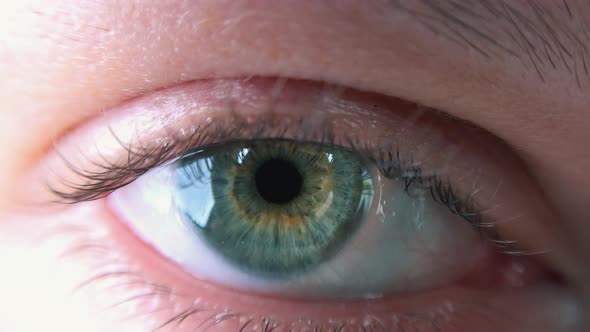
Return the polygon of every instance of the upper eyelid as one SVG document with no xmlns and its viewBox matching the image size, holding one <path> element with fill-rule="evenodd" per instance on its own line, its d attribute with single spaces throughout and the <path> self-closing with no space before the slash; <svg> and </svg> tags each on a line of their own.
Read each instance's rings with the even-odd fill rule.
<svg viewBox="0 0 590 332">
<path fill-rule="evenodd" d="M 245 81 L 241 82 L 223 81 L 196 87 L 203 90 L 212 89 L 217 96 L 208 96 L 210 92 L 192 91 L 197 97 L 180 87 L 136 104 L 132 103 L 130 109 L 125 107 L 119 112 L 124 114 L 123 120 L 118 119 L 111 125 L 109 116 L 105 114 L 101 125 L 92 127 L 83 135 L 84 141 L 65 142 L 56 146 L 56 155 L 75 172 L 94 182 L 107 182 L 109 175 L 126 169 L 140 175 L 150 168 L 177 157 L 201 145 L 215 143 L 216 127 L 220 125 L 210 120 L 217 114 L 217 120 L 243 123 L 226 125 L 222 129 L 254 126 L 269 121 L 269 116 L 281 119 L 277 125 L 284 126 L 283 118 L 291 117 L 300 122 L 296 127 L 304 131 L 309 127 L 316 132 L 311 135 L 304 133 L 305 139 L 322 142 L 326 139 L 323 135 L 329 132 L 316 127 L 334 112 L 340 116 L 366 117 L 364 124 L 370 123 L 368 116 L 375 115 L 374 121 L 383 120 L 386 113 L 387 119 L 396 119 L 391 126 L 400 131 L 393 134 L 386 133 L 387 139 L 391 141 L 404 135 L 416 122 L 423 121 L 423 115 L 432 112 L 413 104 L 397 100 L 393 102 L 374 96 L 353 102 L 356 93 L 352 92 L 352 98 L 339 98 L 343 88 L 321 86 L 319 91 L 314 83 L 291 81 L 288 95 L 279 90 L 286 80 L 259 79 L 254 82 Z M 81 160 L 83 164 L 96 171 L 83 170 L 68 160 L 72 156 L 66 156 L 60 152 L 61 146 L 98 144 L 102 147 L 94 148 L 95 160 Z M 288 103 L 300 97 L 310 99 L 306 104 L 310 109 L 287 107 L 275 105 L 278 93 L 282 103 Z M 85 159 L 89 148 L 84 146 L 85 151 L 72 151 Z M 99 132 L 100 141 L 92 141 L 93 131 Z M 201 105 L 197 102 L 199 98 L 212 99 Z M 105 155 L 105 150 L 113 153 L 115 158 Z M 278 137 L 282 134 L 280 129 L 273 134 Z M 124 159 L 117 150 L 124 150 Z M 244 139 L 248 137 L 233 137 L 233 139 Z M 383 138 L 376 137 L 370 141 L 376 141 Z M 255 127 L 249 136 L 255 135 Z M 177 120 L 179 116 L 184 117 L 183 121 Z M 210 114 L 204 119 L 202 114 Z M 353 142 L 340 142 L 349 145 Z M 309 91 L 302 94 L 299 90 Z M 299 112 L 308 112 L 304 116 Z"/>
<path fill-rule="evenodd" d="M 511 231 L 515 215 L 520 215 L 518 223 L 537 227 L 550 224 L 554 215 L 531 179 L 514 154 L 491 135 L 433 111 L 413 106 L 414 114 L 406 107 L 403 101 L 387 104 L 388 97 L 339 88 L 325 90 L 324 84 L 289 80 L 280 95 L 287 100 L 299 101 L 309 95 L 313 102 L 326 102 L 330 105 L 344 107 L 352 114 L 376 115 L 378 119 L 386 119 L 390 128 L 406 128 L 388 136 L 397 138 L 399 146 L 415 145 L 411 149 L 419 152 L 422 148 L 439 154 L 439 162 L 467 172 L 463 174 L 455 174 L 453 182 L 455 187 L 459 184 L 469 192 L 474 190 L 473 186 L 485 189 L 478 191 L 478 199 L 494 209 L 481 208 L 492 213 L 495 226 Z M 173 129 L 179 134 L 198 123 L 207 122 L 207 114 L 227 114 L 228 91 L 234 91 L 235 108 L 246 119 L 256 121 L 255 117 L 249 118 L 246 114 L 272 110 L 269 114 L 282 115 L 304 110 L 315 113 L 318 109 L 330 112 L 328 108 L 317 107 L 288 109 L 284 104 L 269 104 L 268 99 L 257 97 L 252 89 L 272 90 L 275 80 L 261 78 L 247 81 L 239 80 L 201 82 L 154 93 L 131 102 L 96 119 L 72 132 L 56 143 L 56 150 L 50 152 L 26 177 L 24 187 L 14 195 L 18 200 L 30 202 L 30 197 L 34 197 L 32 204 L 44 204 L 55 200 L 56 196 L 47 190 L 47 184 L 71 175 L 65 167 L 60 154 L 82 170 L 92 170 L 92 165 L 101 160 L 119 160 L 126 156 L 122 141 L 128 145 L 141 137 L 143 146 L 156 146 L 169 139 Z M 527 239 L 525 246 L 518 246 L 528 251 L 541 252 L 553 248 L 556 236 L 539 230 L 533 239 Z M 514 235 L 500 236 L 508 240 L 519 239 L 527 235 L 518 233 Z M 218 98 L 212 103 L 197 104 L 210 97 Z M 411 156 L 405 160 L 419 159 L 423 162 L 431 162 L 432 157 L 415 159 Z M 504 183 L 499 194 L 494 193 L 500 180 Z M 322 92 L 332 91 L 334 99 L 327 98 Z M 241 95 L 248 95 L 245 104 L 240 104 Z M 70 183 L 80 183 L 80 177 L 74 177 Z M 342 103 L 334 102 L 341 97 L 349 101 Z M 219 88 L 217 95 L 206 89 Z M 374 131 L 365 131 L 365 135 L 375 135 Z M 441 172 L 453 173 L 452 168 Z M 430 144 L 422 145 L 430 137 Z M 119 138 L 112 135 L 113 130 Z"/>
</svg>

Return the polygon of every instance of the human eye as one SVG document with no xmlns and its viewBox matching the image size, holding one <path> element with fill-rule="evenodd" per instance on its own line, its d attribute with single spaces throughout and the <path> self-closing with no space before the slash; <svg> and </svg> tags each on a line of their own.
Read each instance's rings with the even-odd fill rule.
<svg viewBox="0 0 590 332">
<path fill-rule="evenodd" d="M 136 315 L 150 316 L 156 329 L 302 330 L 473 331 L 519 330 L 547 326 L 543 319 L 532 321 L 527 318 L 539 311 L 556 324 L 550 330 L 569 328 L 560 320 L 550 319 L 571 307 L 559 288 L 559 276 L 542 264 L 552 245 L 518 229 L 522 220 L 545 220 L 552 215 L 541 203 L 541 196 L 510 149 L 489 133 L 432 109 L 387 96 L 314 82 L 283 79 L 254 78 L 246 79 L 201 81 L 157 91 L 124 104 L 59 140 L 36 174 L 45 198 L 78 211 L 72 219 L 104 222 L 101 234 L 80 244 L 78 253 L 106 246 L 118 248 L 116 257 L 106 256 L 83 287 L 107 287 L 105 292 L 117 293 L 112 286 L 125 286 L 108 301 L 114 306 L 133 305 Z M 507 322 L 506 314 L 517 310 L 521 315 Z"/>
</svg>

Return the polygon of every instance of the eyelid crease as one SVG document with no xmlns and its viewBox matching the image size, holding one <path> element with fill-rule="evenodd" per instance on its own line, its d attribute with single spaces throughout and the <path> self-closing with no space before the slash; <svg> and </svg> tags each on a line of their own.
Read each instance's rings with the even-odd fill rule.
<svg viewBox="0 0 590 332">
<path fill-rule="evenodd" d="M 532 219 L 543 214 L 543 209 L 520 209 L 538 205 L 530 204 L 531 196 L 520 194 L 531 185 L 526 177 L 521 177 L 522 171 L 513 154 L 487 132 L 425 107 L 382 95 L 306 81 L 249 78 L 245 80 L 213 80 L 182 85 L 136 99 L 108 112 L 59 141 L 35 174 L 46 187 L 37 188 L 41 202 L 68 203 L 98 199 L 131 182 L 152 168 L 169 163 L 196 149 L 237 140 L 281 137 L 295 141 L 337 145 L 356 151 L 377 164 L 382 174 L 406 179 L 407 190 L 419 185 L 422 190 L 429 190 L 434 199 L 447 205 L 453 213 L 459 214 L 493 239 L 508 252 L 515 252 L 511 235 L 503 236 L 498 228 L 509 229 L 504 221 L 512 220 L 516 211 L 520 218 Z M 544 246 L 532 246 L 524 252 L 543 252 Z"/>
</svg>

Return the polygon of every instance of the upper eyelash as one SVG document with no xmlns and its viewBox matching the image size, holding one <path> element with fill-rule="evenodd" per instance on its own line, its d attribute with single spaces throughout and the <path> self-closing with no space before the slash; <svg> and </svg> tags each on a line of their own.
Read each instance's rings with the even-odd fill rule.
<svg viewBox="0 0 590 332">
<path fill-rule="evenodd" d="M 189 135 L 180 136 L 168 135 L 161 144 L 144 145 L 139 141 L 132 143 L 126 143 L 120 140 L 115 132 L 110 128 L 111 133 L 127 154 L 126 158 L 115 162 L 102 158 L 90 162 L 99 169 L 95 171 L 82 169 L 70 162 L 56 149 L 58 155 L 69 169 L 83 180 L 76 183 L 59 179 L 59 188 L 48 183 L 49 190 L 56 198 L 55 203 L 72 204 L 104 198 L 112 192 L 129 184 L 153 168 L 175 161 L 190 154 L 194 154 L 220 145 L 237 141 L 265 139 L 284 139 L 285 133 L 294 124 L 264 118 L 253 128 L 235 112 L 231 111 L 225 120 L 211 122 L 195 127 Z M 371 142 L 360 142 L 345 134 L 338 141 L 330 123 L 312 126 L 304 118 L 300 118 L 297 125 L 303 129 L 298 137 L 288 139 L 303 143 L 312 143 L 324 145 L 336 145 L 368 157 L 386 178 L 402 178 L 405 182 L 404 191 L 411 195 L 411 189 L 418 187 L 429 192 L 434 201 L 447 207 L 450 212 L 461 217 L 479 230 L 481 234 L 496 246 L 507 252 L 514 252 L 513 241 L 503 241 L 494 230 L 494 222 L 484 222 L 477 203 L 470 193 L 460 198 L 450 182 L 435 174 L 424 174 L 421 164 L 411 160 L 403 160 L 398 150 L 372 146 Z M 247 129 L 248 138 L 230 139 L 241 134 Z M 321 127 L 321 131 L 312 129 Z"/>
</svg>

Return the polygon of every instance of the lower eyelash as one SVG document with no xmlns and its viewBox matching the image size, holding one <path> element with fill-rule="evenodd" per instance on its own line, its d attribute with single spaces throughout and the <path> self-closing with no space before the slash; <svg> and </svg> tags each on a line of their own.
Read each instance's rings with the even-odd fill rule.
<svg viewBox="0 0 590 332">
<path fill-rule="evenodd" d="M 362 320 L 354 319 L 347 321 L 333 321 L 329 319 L 322 321 L 315 321 L 302 318 L 294 322 L 283 322 L 272 319 L 272 315 L 257 317 L 231 312 L 221 311 L 197 304 L 180 309 L 175 309 L 173 305 L 155 308 L 125 316 L 125 319 L 141 319 L 162 311 L 176 311 L 171 317 L 154 324 L 153 332 L 171 328 L 175 330 L 187 325 L 193 330 L 200 330 L 207 331 L 224 323 L 227 324 L 236 323 L 239 327 L 238 331 L 257 331 L 261 332 L 284 331 L 382 331 L 403 332 L 412 331 L 439 332 L 452 313 L 437 312 L 390 314 L 393 324 L 397 330 L 392 330 L 380 319 L 375 316 L 368 314 Z M 143 303 L 161 303 L 162 298 L 171 299 L 180 296 L 167 287 L 147 282 L 136 272 L 123 270 L 115 272 L 98 274 L 85 281 L 75 289 L 79 291 L 87 287 L 100 287 L 101 283 L 108 285 L 110 289 L 133 286 L 149 289 L 143 293 L 131 295 L 110 305 L 106 309 L 113 309 L 127 305 L 133 307 L 144 306 Z"/>
<path fill-rule="evenodd" d="M 327 316 L 321 321 L 302 318 L 292 322 L 280 321 L 272 318 L 272 313 L 256 316 L 219 309 L 204 303 L 198 298 L 182 308 L 178 306 L 180 302 L 186 302 L 187 296 L 166 285 L 148 280 L 142 270 L 131 268 L 134 264 L 116 252 L 105 234 L 94 234 L 82 227 L 63 227 L 52 232 L 61 239 L 70 235 L 74 240 L 60 255 L 62 262 L 71 259 L 98 259 L 91 268 L 92 274 L 74 287 L 74 293 L 89 290 L 108 294 L 109 299 L 103 309 L 108 310 L 123 311 L 127 308 L 132 308 L 131 312 L 124 313 L 119 319 L 125 320 L 142 319 L 151 321 L 151 331 L 176 330 L 187 328 L 194 330 L 213 331 L 222 324 L 238 326 L 238 331 L 270 332 L 275 331 L 381 331 L 404 332 L 412 331 L 439 332 L 447 325 L 457 309 L 449 304 L 431 312 L 390 313 L 387 322 L 368 312 L 362 319 L 358 318 L 347 320 L 330 320 Z M 169 316 L 156 320 L 152 317 L 167 311 L 171 312 Z"/>
</svg>

